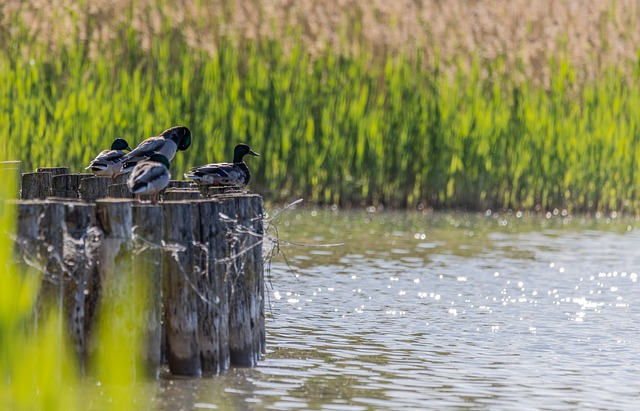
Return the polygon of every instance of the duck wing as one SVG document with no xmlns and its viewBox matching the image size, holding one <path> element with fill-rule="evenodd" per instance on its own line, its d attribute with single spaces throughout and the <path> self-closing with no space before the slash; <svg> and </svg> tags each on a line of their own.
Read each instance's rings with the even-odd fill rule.
<svg viewBox="0 0 640 411">
<path fill-rule="evenodd" d="M 90 163 L 85 169 L 90 169 L 97 175 L 101 175 L 112 176 L 116 170 L 116 166 L 119 166 L 119 163 L 126 154 L 124 151 L 118 150 L 103 150 Z"/>
<path fill-rule="evenodd" d="M 159 150 L 162 147 L 166 140 L 160 137 L 150 137 L 139 144 L 136 148 L 126 155 L 123 161 L 140 161 L 149 157 Z"/>
<path fill-rule="evenodd" d="M 249 177 L 248 169 L 244 163 L 214 163 L 197 167 L 193 169 L 188 173 L 184 174 L 185 177 L 194 180 L 197 184 L 219 186 L 244 186 L 247 184 Z"/>
<path fill-rule="evenodd" d="M 169 184 L 170 178 L 170 172 L 163 164 L 156 162 L 143 162 L 136 165 L 131 174 L 127 183 L 131 192 L 135 194 L 143 194 L 156 193 L 162 190 Z"/>
<path fill-rule="evenodd" d="M 105 165 L 108 163 L 113 163 L 117 162 L 124 157 L 127 153 L 121 150 L 103 150 L 97 155 L 95 159 L 91 161 L 89 166 L 85 168 L 87 169 L 91 168 L 95 166 Z"/>
<path fill-rule="evenodd" d="M 168 160 L 172 160 L 177 150 L 177 146 L 175 142 L 161 137 L 152 137 L 145 140 L 121 160 L 123 173 L 131 172 L 138 163 L 146 160 L 154 154 L 163 154 Z"/>
</svg>

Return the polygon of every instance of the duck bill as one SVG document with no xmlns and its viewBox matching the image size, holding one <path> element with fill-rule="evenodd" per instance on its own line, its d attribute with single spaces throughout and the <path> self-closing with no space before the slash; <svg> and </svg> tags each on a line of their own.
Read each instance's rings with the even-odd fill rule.
<svg viewBox="0 0 640 411">
<path fill-rule="evenodd" d="M 252 150 L 249 150 L 248 154 L 255 156 L 259 156 L 261 155 L 257 153 Z"/>
</svg>

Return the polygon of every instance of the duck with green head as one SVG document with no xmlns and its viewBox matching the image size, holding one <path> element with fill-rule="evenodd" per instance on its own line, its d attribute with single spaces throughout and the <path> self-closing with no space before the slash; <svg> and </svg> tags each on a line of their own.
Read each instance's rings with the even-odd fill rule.
<svg viewBox="0 0 640 411">
<path fill-rule="evenodd" d="M 182 151 L 186 150 L 190 147 L 192 139 L 190 130 L 184 126 L 176 126 L 164 131 L 158 136 L 148 138 L 142 142 L 133 150 L 121 159 L 121 168 L 118 174 L 126 174 L 132 172 L 135 167 L 139 162 L 147 160 L 154 154 L 161 154 L 170 161 L 173 159 L 177 151 Z"/>
<path fill-rule="evenodd" d="M 170 181 L 171 176 L 169 170 L 170 164 L 168 158 L 161 154 L 152 154 L 149 159 L 138 163 L 134 168 L 129 177 L 127 184 L 131 193 L 135 194 L 139 201 L 141 195 L 151 195 L 151 203 L 157 202 L 159 192 L 166 188 Z"/>
<path fill-rule="evenodd" d="M 132 151 L 127 141 L 121 138 L 117 138 L 113 142 L 110 149 L 101 151 L 90 163 L 85 169 L 90 169 L 96 176 L 106 176 L 114 178 L 120 170 L 122 158 L 127 154 L 125 151 Z"/>
<path fill-rule="evenodd" d="M 213 186 L 232 186 L 241 188 L 246 186 L 249 183 L 251 176 L 249 169 L 244 160 L 245 155 L 260 156 L 259 154 L 250 149 L 249 145 L 243 144 L 238 144 L 234 150 L 234 157 L 232 163 L 213 163 L 200 166 L 194 168 L 188 173 L 184 174 L 185 177 L 194 180 L 195 184 Z"/>
</svg>

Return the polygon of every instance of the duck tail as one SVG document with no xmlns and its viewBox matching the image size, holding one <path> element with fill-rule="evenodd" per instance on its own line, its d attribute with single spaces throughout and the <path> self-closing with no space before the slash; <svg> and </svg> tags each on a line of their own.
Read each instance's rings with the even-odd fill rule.
<svg viewBox="0 0 640 411">
<path fill-rule="evenodd" d="M 102 162 L 92 161 L 85 169 L 99 170 L 106 170 L 108 167 L 108 165 Z"/>
</svg>

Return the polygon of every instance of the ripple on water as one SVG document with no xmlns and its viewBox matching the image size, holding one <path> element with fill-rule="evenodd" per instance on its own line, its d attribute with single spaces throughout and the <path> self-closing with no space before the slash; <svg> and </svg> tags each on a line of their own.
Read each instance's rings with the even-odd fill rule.
<svg viewBox="0 0 640 411">
<path fill-rule="evenodd" d="M 640 360 L 640 346 L 636 343 L 640 330 L 640 291 L 637 272 L 640 262 L 640 230 L 611 231 L 572 229 L 546 221 L 545 226 L 521 219 L 508 220 L 506 228 L 491 217 L 475 219 L 460 215 L 453 218 L 416 216 L 400 230 L 402 222 L 388 217 L 383 225 L 370 215 L 365 234 L 358 235 L 358 222 L 350 222 L 349 234 L 359 241 L 329 250 L 287 249 L 287 258 L 295 263 L 296 279 L 283 261 L 272 261 L 267 328 L 268 354 L 256 369 L 237 374 L 239 378 L 223 377 L 223 384 L 242 389 L 232 394 L 246 409 L 413 410 L 511 410 L 515 408 L 554 410 L 595 409 L 636 410 L 640 385 L 636 368 Z M 202 404 L 221 404 L 203 383 Z M 321 230 L 320 211 L 313 222 Z M 325 241 L 343 241 L 326 235 Z M 309 238 L 322 234 L 310 231 Z"/>
</svg>

